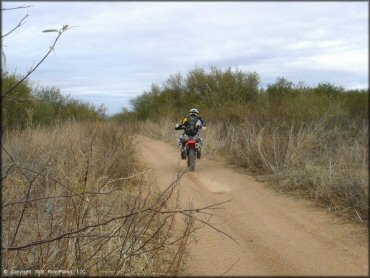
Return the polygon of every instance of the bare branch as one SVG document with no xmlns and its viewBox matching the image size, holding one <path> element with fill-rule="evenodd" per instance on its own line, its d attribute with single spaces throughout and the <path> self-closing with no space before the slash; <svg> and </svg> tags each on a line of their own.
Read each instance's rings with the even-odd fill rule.
<svg viewBox="0 0 370 278">
<path fill-rule="evenodd" d="M 363 219 L 357 211 L 358 210 L 354 210 L 354 211 L 357 215 L 359 219 L 360 222 L 363 222 Z"/>
<path fill-rule="evenodd" d="M 219 276 L 224 276 L 237 264 L 240 260 L 240 258 L 235 262 L 222 274 Z"/>
<path fill-rule="evenodd" d="M 189 217 L 191 217 L 204 224 L 215 230 L 220 233 L 223 234 L 229 238 L 237 244 L 240 245 L 235 239 L 226 233 L 210 224 L 207 222 L 192 215 L 185 212 L 180 212 L 183 214 Z"/>
<path fill-rule="evenodd" d="M 2 181 L 8 177 L 8 176 L 13 170 L 16 166 L 15 164 L 12 164 L 7 170 L 4 176 L 2 176 L 0 180 Z"/>
<path fill-rule="evenodd" d="M 200 225 L 202 226 L 199 226 L 190 231 L 185 233 L 184 235 L 177 239 L 169 243 L 168 245 L 172 245 L 179 241 L 187 236 L 188 236 L 198 230 L 206 226 L 204 225 Z"/>
<path fill-rule="evenodd" d="M 3 247 L 1 248 L 7 251 L 19 250 L 51 242 L 62 239 L 68 236 L 82 232 L 89 229 L 98 227 L 103 226 L 115 221 L 140 214 L 148 211 L 152 211 L 151 207 L 146 209 L 141 210 L 127 214 L 115 217 L 103 222 L 94 224 L 92 225 L 88 225 L 84 227 L 74 231 L 68 232 L 51 239 L 32 242 L 27 244 L 15 247 L 11 246 L 6 248 Z M 173 211 L 157 211 L 157 213 L 165 214 L 174 213 L 181 213 L 187 216 L 195 219 L 208 226 L 225 235 L 237 243 L 231 236 L 213 226 L 205 221 L 195 217 L 187 213 L 192 212 L 196 212 L 200 210 L 200 208 L 196 208 L 194 209 L 181 210 Z M 217 203 L 213 205 L 215 207 L 221 203 Z M 212 207 L 212 205 L 207 207 L 209 208 Z M 226 202 L 221 202 L 224 203 Z"/>
<path fill-rule="evenodd" d="M 95 228 L 97 227 L 106 225 L 114 221 L 132 216 L 148 211 L 148 209 L 145 210 L 132 213 L 112 218 L 104 222 L 86 226 L 80 229 L 71 232 L 65 233 L 61 235 L 51 239 L 32 242 L 27 244 L 15 247 L 1 248 L 8 251 L 17 250 L 19 250 L 35 246 L 42 244 L 59 240 L 71 235 L 76 234 L 82 232 L 91 228 Z"/>
<path fill-rule="evenodd" d="M 17 29 L 21 27 L 24 23 L 25 19 L 30 15 L 26 14 L 14 28 L 4 35 L 0 37 L 2 38 L 0 39 L 4 39 L 7 36 L 12 33 Z"/>
<path fill-rule="evenodd" d="M 84 194 L 101 195 L 106 195 L 120 190 L 118 189 L 114 190 L 113 190 L 106 192 L 83 192 L 70 195 L 64 195 L 54 196 L 42 197 L 30 200 L 24 201 L 13 202 L 11 203 L 5 204 L 1 206 L 3 208 L 9 206 L 11 206 L 24 203 L 27 202 L 33 202 L 45 200 L 61 198 L 69 198 L 82 195 Z"/>
<path fill-rule="evenodd" d="M 107 185 L 114 182 L 119 181 L 125 180 L 135 177 L 144 173 L 152 171 L 152 169 L 148 169 L 148 170 L 143 171 L 135 174 L 128 177 L 124 177 L 115 179 L 114 180 L 110 180 L 104 185 Z"/>
<path fill-rule="evenodd" d="M 14 159 L 7 150 L 4 145 L 1 139 L 1 144 L 3 149 L 5 152 L 9 157 L 15 166 L 16 165 L 17 165 L 16 161 Z"/>
<path fill-rule="evenodd" d="M 169 211 L 169 212 L 152 209 L 150 208 L 149 210 L 160 213 L 164 214 L 169 213 L 180 213 L 191 212 L 196 211 L 194 212 L 199 212 L 206 209 L 217 209 L 217 207 L 216 206 L 227 203 L 231 201 L 231 199 L 229 200 L 214 204 L 199 208 L 193 209 L 175 210 Z"/>
<path fill-rule="evenodd" d="M 23 218 L 26 207 L 26 204 L 29 198 L 31 189 L 34 181 L 36 180 L 38 176 L 36 176 L 33 180 L 29 182 L 29 186 L 28 189 L 26 196 L 26 200 L 21 212 L 20 218 L 19 218 L 17 226 L 14 234 L 13 237 L 11 244 L 12 247 L 14 243 L 17 235 L 18 233 L 19 228 Z"/>
<path fill-rule="evenodd" d="M 167 192 L 177 184 L 177 183 L 181 178 L 188 170 L 187 168 L 179 174 L 178 175 L 174 181 L 164 190 L 161 193 L 158 197 L 156 201 L 156 203 L 159 202 L 166 192 Z"/>
<path fill-rule="evenodd" d="M 33 173 L 48 179 L 60 185 L 67 190 L 72 193 L 74 194 L 76 193 L 72 190 L 66 185 L 56 179 L 53 178 L 38 171 L 21 166 L 18 165 L 17 168 Z"/>
<path fill-rule="evenodd" d="M 38 171 L 30 169 L 27 168 L 19 165 L 9 153 L 6 149 L 2 142 L 1 143 L 2 147 L 7 155 L 8 155 L 17 168 L 19 169 L 22 174 L 22 175 L 26 177 L 22 170 L 24 170 L 38 175 L 48 179 L 60 185 L 68 191 L 72 193 L 77 196 L 80 196 L 77 194 L 67 186 L 61 182 L 56 179 L 53 178 Z M 82 201 L 87 203 L 90 204 L 91 202 L 82 197 L 81 199 Z M 84 194 L 79 194 L 82 195 Z"/>
<path fill-rule="evenodd" d="M 2 101 L 7 102 L 44 102 L 44 100 L 36 99 L 37 98 L 31 99 L 23 98 L 14 96 L 4 95 L 4 100 Z M 10 99 L 12 100 L 6 100 L 6 98 Z"/>
<path fill-rule="evenodd" d="M 60 37 L 64 31 L 59 31 L 58 35 L 54 41 L 54 42 L 47 53 L 44 56 L 37 64 L 37 65 L 30 69 L 26 75 L 13 86 L 4 93 L 1 97 L 2 98 L 12 91 L 28 78 L 39 66 L 48 56 L 51 53 Z"/>
<path fill-rule="evenodd" d="M 33 5 L 21 5 L 21 6 L 10 8 L 2 8 L 1 11 L 14 10 L 28 8 L 32 6 Z"/>
</svg>

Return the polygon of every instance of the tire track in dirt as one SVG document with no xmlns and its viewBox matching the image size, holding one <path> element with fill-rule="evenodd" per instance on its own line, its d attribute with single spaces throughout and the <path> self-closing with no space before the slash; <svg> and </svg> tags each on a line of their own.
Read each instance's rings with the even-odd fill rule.
<svg viewBox="0 0 370 278">
<path fill-rule="evenodd" d="M 265 185 L 257 182 L 251 177 L 240 173 L 225 163 L 212 161 L 203 158 L 197 162 L 194 173 L 186 173 L 181 180 L 179 187 L 180 193 L 180 202 L 184 207 L 191 202 L 195 206 L 202 206 L 231 199 L 232 201 L 224 205 L 224 210 L 217 210 L 215 216 L 211 219 L 211 223 L 230 235 L 239 243 L 237 244 L 225 236 L 208 228 L 199 229 L 196 234 L 197 240 L 190 243 L 186 275 L 212 275 L 219 276 L 223 274 L 244 276 L 249 275 L 368 275 L 368 241 L 367 226 L 348 223 L 315 206 L 311 202 L 276 193 Z M 138 136 L 137 151 L 142 160 L 149 168 L 153 168 L 152 177 L 161 186 L 167 186 L 174 178 L 179 168 L 184 169 L 187 163 L 181 160 L 178 149 L 164 142 Z"/>
</svg>

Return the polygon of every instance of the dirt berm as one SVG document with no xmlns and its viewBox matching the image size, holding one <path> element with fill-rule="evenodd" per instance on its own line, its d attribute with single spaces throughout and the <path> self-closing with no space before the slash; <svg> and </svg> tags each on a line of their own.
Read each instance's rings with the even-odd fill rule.
<svg viewBox="0 0 370 278">
<path fill-rule="evenodd" d="M 238 244 L 227 237 L 208 227 L 198 230 L 196 234 L 197 241 L 190 243 L 185 275 L 211 275 L 215 276 L 228 275 L 248 276 L 265 275 L 368 275 L 368 235 L 366 226 L 348 222 L 333 215 L 309 201 L 277 193 L 263 183 L 256 182 L 253 178 L 241 173 L 225 163 L 204 159 L 197 161 L 195 173 L 188 172 L 182 178 L 179 186 L 180 192 L 180 203 L 185 206 L 191 201 L 196 206 L 202 206 L 231 199 L 231 201 L 223 205 L 224 209 L 215 211 L 215 216 L 211 219 L 211 223 L 234 238 Z M 158 184 L 164 187 L 172 181 L 178 170 L 179 162 L 182 169 L 186 167 L 185 161 L 181 161 L 178 149 L 166 143 L 140 136 L 137 143 L 139 155 L 146 166 L 153 169 L 152 173 Z"/>
</svg>

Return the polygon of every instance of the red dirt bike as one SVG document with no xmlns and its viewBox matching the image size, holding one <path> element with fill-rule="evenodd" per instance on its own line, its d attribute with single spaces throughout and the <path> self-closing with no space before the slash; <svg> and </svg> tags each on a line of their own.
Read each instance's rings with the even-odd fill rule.
<svg viewBox="0 0 370 278">
<path fill-rule="evenodd" d="M 194 172 L 195 168 L 196 159 L 197 157 L 200 158 L 200 152 L 198 148 L 199 146 L 199 144 L 194 137 L 189 137 L 185 144 L 185 148 L 187 159 L 187 164 L 189 168 L 190 172 Z"/>
</svg>

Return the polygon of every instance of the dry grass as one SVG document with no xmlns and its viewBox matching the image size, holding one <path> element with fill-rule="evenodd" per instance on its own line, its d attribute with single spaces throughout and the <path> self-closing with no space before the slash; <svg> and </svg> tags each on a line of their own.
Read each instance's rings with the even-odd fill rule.
<svg viewBox="0 0 370 278">
<path fill-rule="evenodd" d="M 150 120 L 147 120 L 139 122 L 135 122 L 130 125 L 132 125 L 134 130 L 139 133 L 157 139 L 162 140 L 166 142 L 172 143 L 175 142 L 176 144 L 176 139 L 177 137 L 175 132 L 173 132 L 174 130 L 175 123 L 172 121 L 167 117 L 160 117 L 154 122 Z"/>
<path fill-rule="evenodd" d="M 165 191 L 159 192 L 146 175 L 145 169 L 136 162 L 134 150 L 135 138 L 128 130 L 113 123 L 66 123 L 52 128 L 31 127 L 21 130 L 8 131 L 3 135 L 2 212 L 2 269 L 70 270 L 76 275 L 80 270 L 89 275 L 128 275 L 176 275 L 181 273 L 189 235 L 198 228 L 194 225 L 192 216 L 203 209 L 179 209 L 174 196 L 176 181 L 169 185 Z M 174 226 L 176 214 L 184 224 Z"/>
<path fill-rule="evenodd" d="M 343 214 L 348 214 L 358 219 L 358 215 L 365 220 L 368 213 L 368 171 L 368 161 L 367 126 L 363 126 L 358 133 L 353 134 L 349 131 L 344 131 L 334 126 L 329 126 L 325 120 L 314 121 L 309 124 L 294 124 L 278 127 L 259 126 L 246 124 L 234 131 L 233 141 L 228 150 L 230 160 L 234 163 L 244 167 L 252 173 L 263 175 L 268 179 L 280 190 L 299 193 L 326 204 L 333 211 L 339 211 Z"/>
<path fill-rule="evenodd" d="M 330 122 L 330 119 L 323 118 L 307 124 L 297 123 L 275 125 L 267 124 L 259 124 L 246 119 L 242 124 L 234 125 L 223 123 L 212 124 L 208 122 L 208 128 L 204 135 L 204 156 L 215 160 L 220 156 L 226 158 L 232 163 L 244 168 L 247 172 L 263 180 L 268 180 L 277 190 L 295 193 L 317 201 L 321 204 L 327 206 L 330 211 L 351 217 L 360 221 L 366 221 L 368 213 L 368 128 L 365 122 L 354 130 L 347 130 Z M 172 138 L 176 134 L 173 130 L 174 122 L 167 124 L 169 120 L 162 120 L 156 124 L 148 122 L 138 124 L 143 127 L 139 131 L 145 130 L 145 134 L 160 139 L 175 142 Z M 165 136 L 159 136 L 157 131 L 162 122 L 166 123 L 162 132 Z"/>
</svg>

